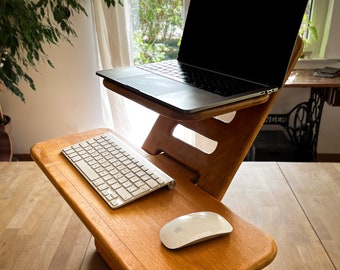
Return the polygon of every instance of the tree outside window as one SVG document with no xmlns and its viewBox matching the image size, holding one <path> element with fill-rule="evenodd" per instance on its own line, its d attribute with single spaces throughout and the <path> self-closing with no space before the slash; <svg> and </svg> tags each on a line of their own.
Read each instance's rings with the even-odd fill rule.
<svg viewBox="0 0 340 270">
<path fill-rule="evenodd" d="M 164 60 L 173 59 L 177 57 L 178 50 L 183 28 L 183 5 L 182 0 L 131 0 L 133 27 L 133 35 L 134 61 L 136 65 L 146 63 L 157 62 Z"/>
</svg>

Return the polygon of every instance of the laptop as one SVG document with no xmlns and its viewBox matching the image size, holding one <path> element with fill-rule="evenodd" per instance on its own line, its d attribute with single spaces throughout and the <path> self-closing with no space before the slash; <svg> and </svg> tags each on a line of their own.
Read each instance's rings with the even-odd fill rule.
<svg viewBox="0 0 340 270">
<path fill-rule="evenodd" d="M 265 1 L 261 0 L 229 1 L 213 0 L 209 1 L 201 0 L 191 0 L 186 19 L 177 59 L 139 66 L 134 66 L 96 71 L 97 75 L 162 105 L 183 113 L 191 113 L 198 112 L 258 96 L 273 93 L 283 86 L 285 76 L 298 34 L 308 0 Z M 195 78 L 182 78 L 193 70 L 198 70 L 204 78 L 214 76 L 208 80 L 208 87 L 200 82 L 195 83 Z M 222 91 L 212 91 L 209 86 L 214 82 L 222 79 Z M 174 76 L 169 68 L 174 68 L 180 76 Z M 164 65 L 170 67 L 164 69 Z M 165 70 L 166 74 L 160 74 Z M 157 66 L 152 69 L 153 65 Z"/>
</svg>

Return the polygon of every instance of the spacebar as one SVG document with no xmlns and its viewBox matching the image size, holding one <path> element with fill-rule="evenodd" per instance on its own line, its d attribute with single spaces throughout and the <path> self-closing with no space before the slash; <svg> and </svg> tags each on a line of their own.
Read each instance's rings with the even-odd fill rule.
<svg viewBox="0 0 340 270">
<path fill-rule="evenodd" d="M 76 162 L 77 165 L 80 170 L 92 181 L 98 178 L 99 176 L 84 160 L 80 160 Z"/>
</svg>

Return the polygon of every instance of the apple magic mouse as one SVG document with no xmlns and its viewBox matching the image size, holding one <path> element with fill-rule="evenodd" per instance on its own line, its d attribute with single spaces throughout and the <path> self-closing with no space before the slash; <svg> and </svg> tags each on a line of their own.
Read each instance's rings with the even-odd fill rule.
<svg viewBox="0 0 340 270">
<path fill-rule="evenodd" d="M 213 212 L 205 211 L 200 212 L 196 212 L 184 215 L 174 219 L 170 221 L 163 226 L 160 231 L 160 238 L 162 242 L 167 248 L 171 249 L 175 249 L 187 246 L 214 238 L 231 232 L 233 228 L 229 222 L 225 218 L 218 214 Z"/>
</svg>

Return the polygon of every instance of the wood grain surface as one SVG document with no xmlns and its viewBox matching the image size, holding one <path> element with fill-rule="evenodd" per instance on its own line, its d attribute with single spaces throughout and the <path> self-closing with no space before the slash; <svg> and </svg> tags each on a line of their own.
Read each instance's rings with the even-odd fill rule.
<svg viewBox="0 0 340 270">
<path fill-rule="evenodd" d="M 273 236 L 278 245 L 278 253 L 274 261 L 264 269 L 309 269 L 313 270 L 326 269 L 340 269 L 340 234 L 339 230 L 340 218 L 339 214 L 340 204 L 340 163 L 304 163 L 244 162 L 240 168 L 222 201 L 238 214 Z M 95 249 L 93 238 L 89 232 L 34 162 L 0 162 L 0 269 L 109 269 Z"/>
</svg>

